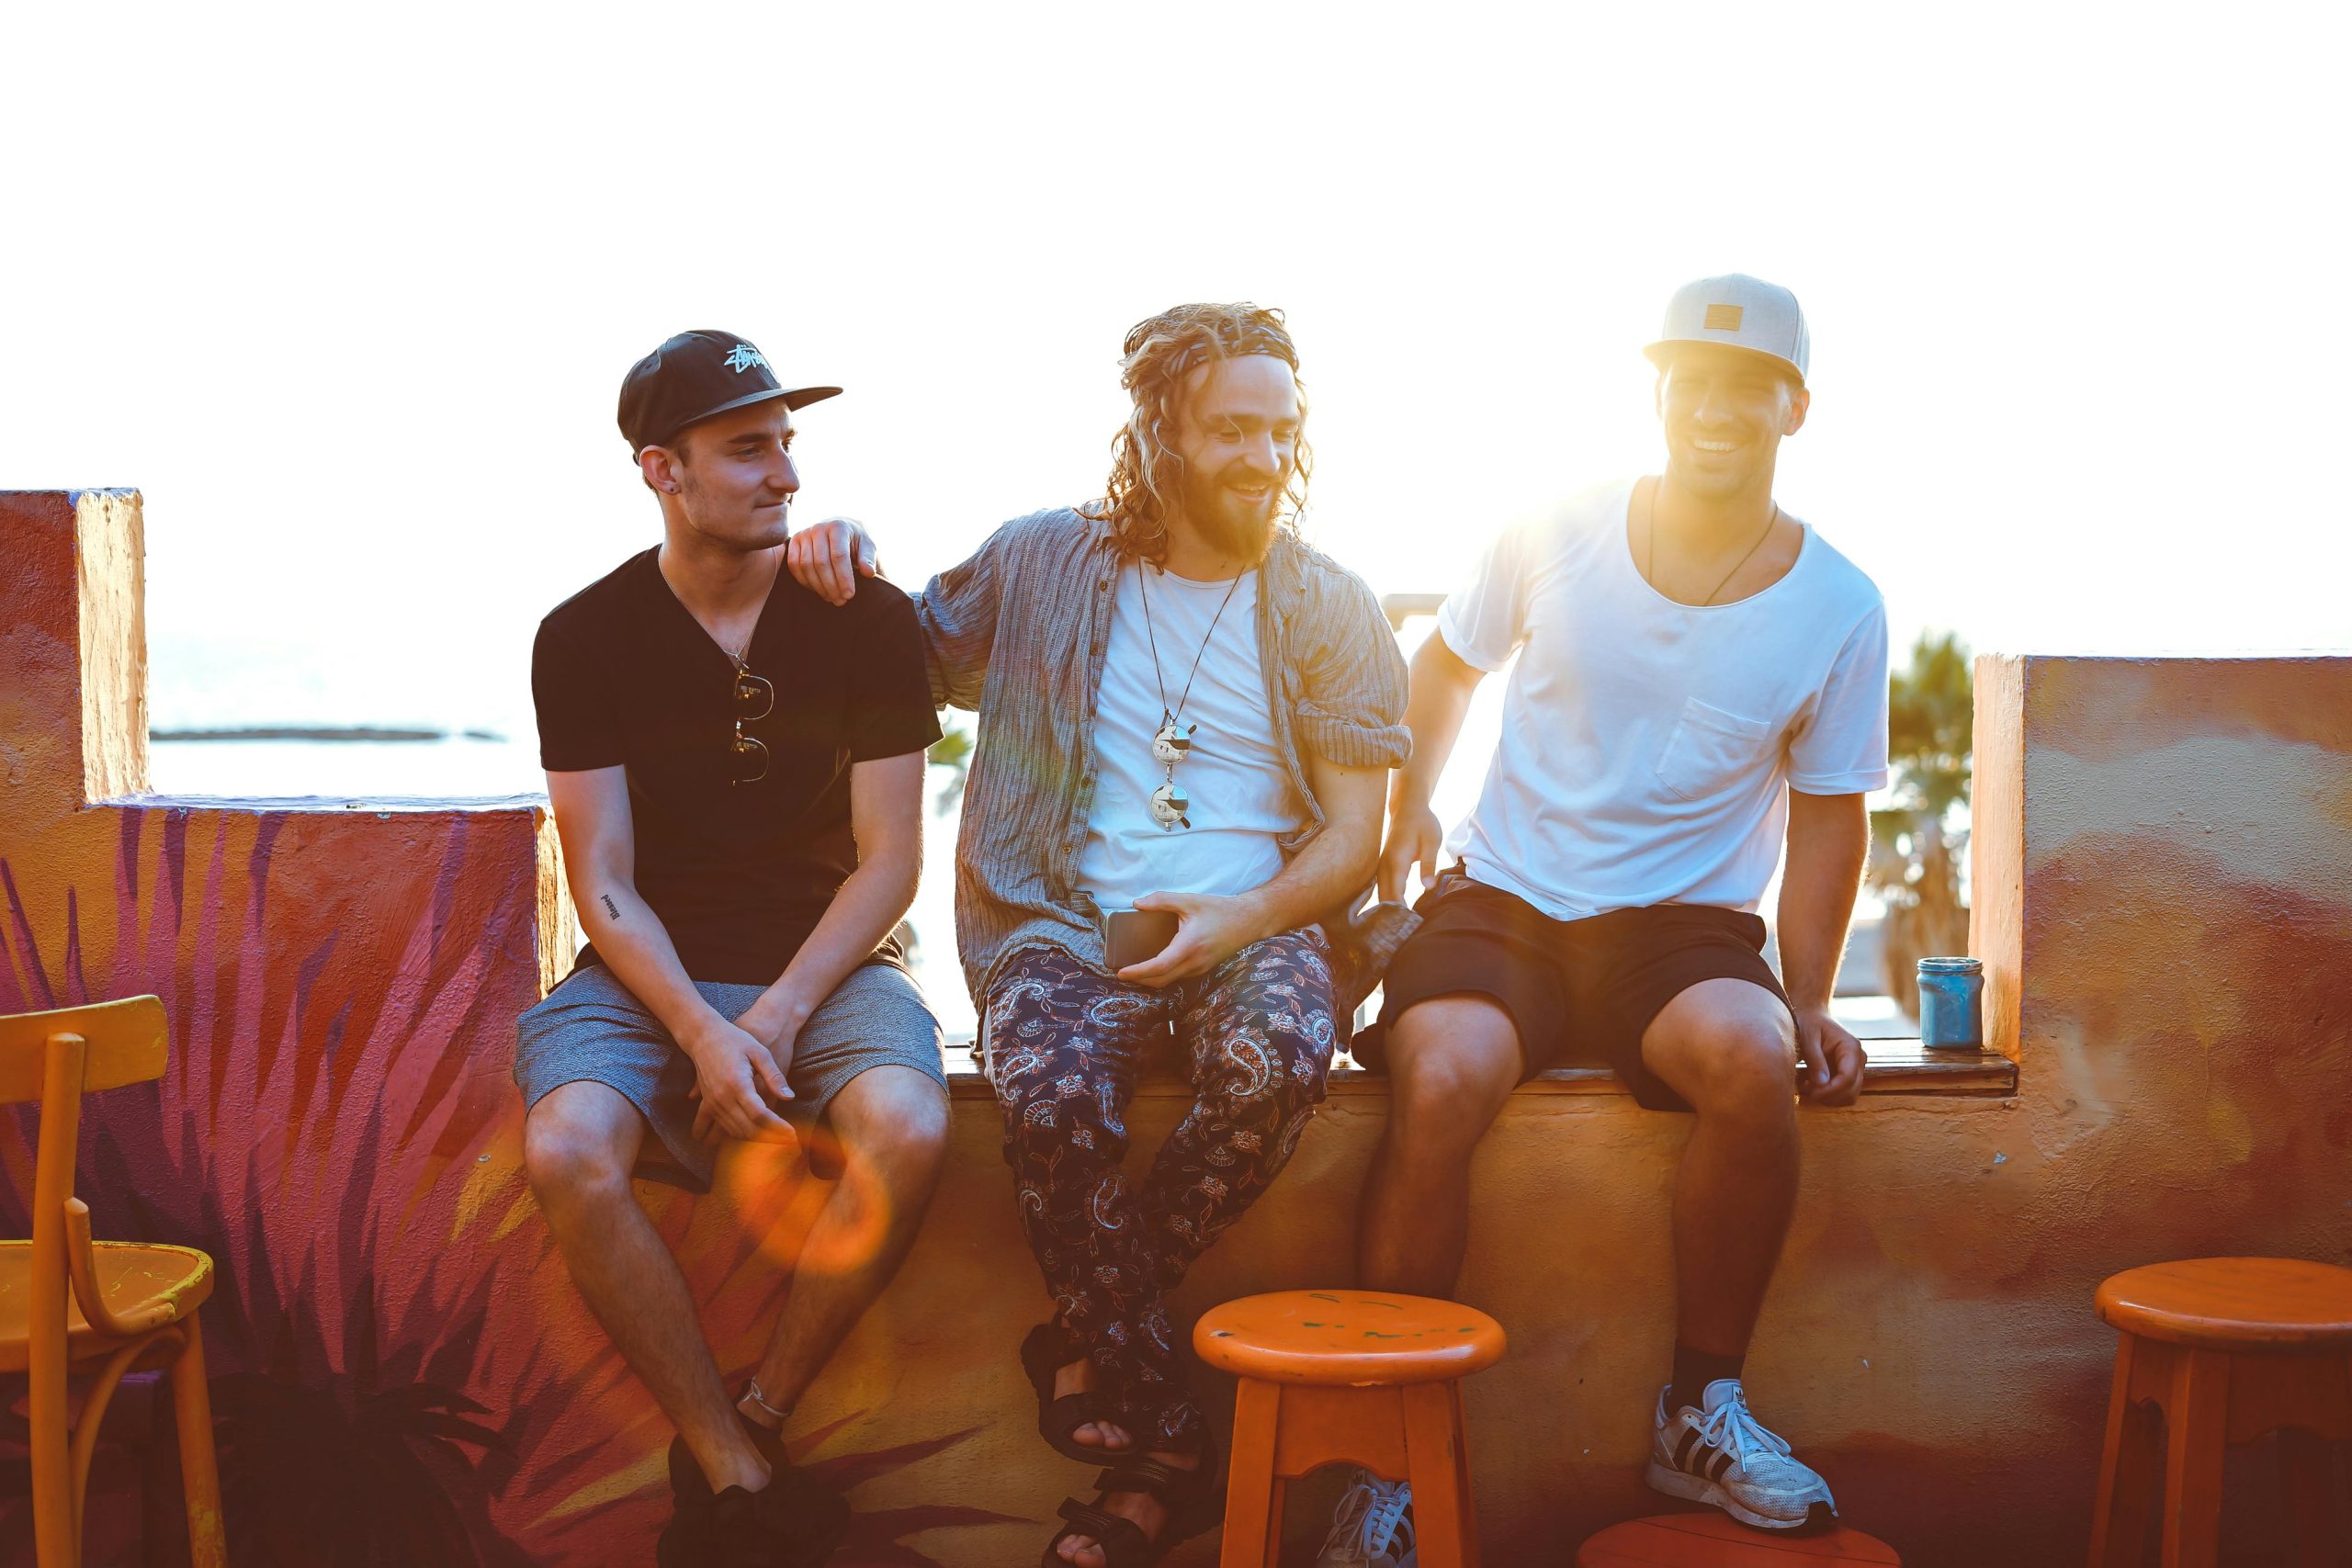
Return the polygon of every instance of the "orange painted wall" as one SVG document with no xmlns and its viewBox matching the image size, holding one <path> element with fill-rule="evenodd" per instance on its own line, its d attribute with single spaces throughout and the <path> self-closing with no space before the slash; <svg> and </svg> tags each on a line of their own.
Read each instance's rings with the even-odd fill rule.
<svg viewBox="0 0 2352 1568">
<path fill-rule="evenodd" d="M 175 1060 L 163 1084 L 93 1100 L 80 1178 L 104 1235 L 166 1237 L 211 1248 L 224 1276 L 207 1324 L 239 1562 L 318 1564 L 341 1539 L 395 1540 L 415 1562 L 641 1563 L 662 1517 L 662 1424 L 578 1306 L 519 1177 L 511 1020 L 563 965 L 552 861 L 539 808 L 194 803 L 145 798 L 135 497 L 0 496 L 0 1010 L 153 989 L 172 1009 Z M 1808 1113 L 1804 1203 L 1749 1371 L 1756 1402 L 1829 1475 L 1848 1516 L 1925 1565 L 2079 1561 L 2111 1338 L 2087 1305 L 2103 1273 L 2167 1255 L 2260 1250 L 2352 1261 L 2352 660 L 1989 660 L 1980 672 L 1976 889 L 2001 1043 L 2021 1063 L 2016 1098 L 1876 1097 L 1850 1112 Z M 1667 1204 L 1683 1123 L 1612 1097 L 1521 1095 L 1479 1155 L 1476 1256 L 1462 1293 L 1506 1322 L 1514 1353 L 1468 1387 L 1475 1468 L 1490 1562 L 1553 1564 L 1582 1533 L 1654 1506 L 1637 1474 L 1670 1340 Z M 1016 1231 L 985 1089 L 961 1085 L 949 1175 L 909 1266 L 802 1408 L 806 1456 L 849 1487 L 861 1518 L 842 1566 L 1033 1562 L 1056 1503 L 1085 1472 L 1041 1450 L 1011 1348 L 1044 1299 Z M 1276 1192 L 1203 1263 L 1179 1300 L 1193 1309 L 1242 1291 L 1345 1280 L 1354 1193 L 1384 1111 L 1376 1087 L 1337 1091 Z M 710 1201 L 644 1189 L 701 1295 L 723 1363 L 752 1360 L 816 1191 L 785 1170 L 736 1162 Z M 102 1475 L 93 1561 L 132 1560 L 137 1512 L 119 1461 Z M 21 1224 L 31 1119 L 0 1115 L 0 1227 Z M 2240 1466 L 2231 1528 L 2258 1543 L 2265 1478 Z M 1135 1121 L 1147 1145 L 1172 1123 L 1179 1100 L 1148 1088 Z M 0 1562 L 27 1560 L 24 1522 L 0 1503 Z M 1170 1561 L 1214 1561 L 1201 1541 Z"/>
</svg>

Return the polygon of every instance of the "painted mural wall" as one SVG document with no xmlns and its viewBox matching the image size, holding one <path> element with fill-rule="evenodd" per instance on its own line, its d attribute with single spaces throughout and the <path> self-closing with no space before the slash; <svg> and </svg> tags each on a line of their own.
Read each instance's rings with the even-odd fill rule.
<svg viewBox="0 0 2352 1568">
<path fill-rule="evenodd" d="M 88 491 L 0 498 L 0 1010 L 153 990 L 171 1010 L 174 1059 L 164 1079 L 92 1100 L 79 1171 L 101 1235 L 197 1244 L 221 1265 L 207 1325 L 234 1560 L 254 1564 L 639 1564 L 666 1511 L 662 1426 L 573 1296 L 521 1178 L 512 1021 L 570 961 L 551 841 L 538 805 L 168 802 L 147 795 L 137 498 Z M 1873 1096 L 1851 1111 L 1807 1113 L 1804 1198 L 1749 1371 L 1756 1403 L 1829 1476 L 1848 1517 L 1924 1565 L 2079 1561 L 2112 1340 L 2088 1309 L 2104 1273 L 2165 1256 L 2260 1251 L 2352 1262 L 2352 660 L 2215 661 L 1988 660 L 1980 671 L 1975 946 L 1990 967 L 1998 1041 L 2021 1067 L 2015 1097 Z M 1670 1343 L 1667 1201 L 1684 1124 L 1618 1097 L 1522 1093 L 1480 1153 L 1474 1259 L 1462 1293 L 1506 1323 L 1511 1358 L 1467 1386 L 1474 1467 L 1489 1562 L 1555 1564 L 1590 1529 L 1663 1506 L 1637 1479 Z M 1033 1562 L 1056 1505 L 1087 1472 L 1042 1450 L 1012 1348 L 1045 1302 L 1015 1226 L 985 1086 L 959 1085 L 950 1172 L 909 1264 L 800 1411 L 797 1447 L 859 1510 L 842 1568 Z M 753 1361 L 821 1190 L 763 1151 L 739 1151 L 707 1200 L 642 1189 L 697 1289 L 722 1365 Z M 1345 1280 L 1354 1193 L 1385 1112 L 1376 1084 L 1340 1086 L 1276 1192 L 1196 1270 L 1179 1303 Z M 169 1441 L 156 1465 L 111 1450 L 93 1485 L 93 1562 L 173 1560 Z M 34 1118 L 0 1111 L 0 1230 L 23 1235 Z M 18 1398 L 0 1388 L 0 1494 L 23 1487 Z M 2231 1529 L 2260 1544 L 2265 1477 L 2233 1468 Z M 1164 1086 L 1140 1097 L 1138 1143 L 1165 1132 L 1181 1104 Z M 30 1561 L 27 1521 L 0 1500 L 0 1563 Z M 1213 1562 L 1206 1540 L 1170 1561 Z"/>
</svg>

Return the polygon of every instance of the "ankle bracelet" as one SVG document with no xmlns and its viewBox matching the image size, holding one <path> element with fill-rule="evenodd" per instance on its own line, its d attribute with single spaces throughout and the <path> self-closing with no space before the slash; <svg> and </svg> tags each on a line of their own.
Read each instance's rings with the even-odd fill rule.
<svg viewBox="0 0 2352 1568">
<path fill-rule="evenodd" d="M 788 1407 L 780 1410 L 768 1402 L 755 1378 L 747 1380 L 747 1389 L 742 1398 L 749 1401 L 775 1421 L 779 1429 L 788 1421 L 792 1410 Z"/>
</svg>

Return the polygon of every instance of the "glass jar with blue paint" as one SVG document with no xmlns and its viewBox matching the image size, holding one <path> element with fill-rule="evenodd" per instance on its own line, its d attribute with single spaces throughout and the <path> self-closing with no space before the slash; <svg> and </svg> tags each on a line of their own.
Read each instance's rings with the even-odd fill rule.
<svg viewBox="0 0 2352 1568">
<path fill-rule="evenodd" d="M 1917 967 L 1922 1045 L 1930 1048 L 1982 1050 L 1984 1043 L 1982 1012 L 1983 963 L 1973 957 L 1927 957 L 1919 958 Z"/>
</svg>

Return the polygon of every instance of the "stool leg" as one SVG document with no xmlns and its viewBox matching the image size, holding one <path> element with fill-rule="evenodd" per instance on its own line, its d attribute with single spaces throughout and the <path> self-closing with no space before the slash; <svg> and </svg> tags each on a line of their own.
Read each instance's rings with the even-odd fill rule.
<svg viewBox="0 0 2352 1568">
<path fill-rule="evenodd" d="M 2289 1561 L 2298 1568 L 2331 1568 L 2335 1560 L 2330 1456 L 2326 1445 L 2312 1433 L 2292 1427 L 2282 1427 L 2278 1434 L 2282 1488 L 2293 1546 Z"/>
<path fill-rule="evenodd" d="M 192 1314 L 179 1325 L 186 1337 L 185 1347 L 171 1365 L 170 1372 L 193 1568 L 225 1568 L 226 1555 L 214 1437 L 198 1318 Z"/>
<path fill-rule="evenodd" d="M 1421 1568 L 1477 1568 L 1478 1553 L 1464 1448 L 1458 1392 L 1452 1383 L 1419 1383 L 1402 1389 L 1409 1478 L 1412 1487 L 1418 1556 Z"/>
<path fill-rule="evenodd" d="M 1282 1521 L 1279 1501 L 1284 1489 L 1275 1476 L 1275 1451 L 1281 1404 L 1281 1386 L 1274 1382 L 1244 1377 L 1238 1380 L 1219 1568 L 1273 1568 L 1278 1563 Z"/>
<path fill-rule="evenodd" d="M 1471 1506 L 1472 1483 L 1467 1456 L 1466 1424 L 1459 1382 L 1446 1383 L 1455 1441 L 1457 1483 L 1464 1515 L 1468 1526 L 1463 1541 L 1465 1568 L 1479 1568 L 1480 1557 L 1475 1513 Z"/>
<path fill-rule="evenodd" d="M 2228 1404 L 2229 1358 L 2226 1352 L 2190 1348 L 2177 1354 L 2165 1410 L 2167 1431 L 2164 1535 L 2161 1558 L 2163 1568 L 2211 1568 L 2216 1563 Z"/>
<path fill-rule="evenodd" d="M 2144 1556 L 2145 1529 L 2154 1497 L 2160 1451 L 2155 1410 L 2132 1397 L 2135 1363 L 2147 1359 L 2147 1348 L 2129 1333 L 2119 1336 L 2113 1383 L 2097 1492 L 2089 1561 L 2094 1568 L 2141 1568 Z"/>
</svg>

